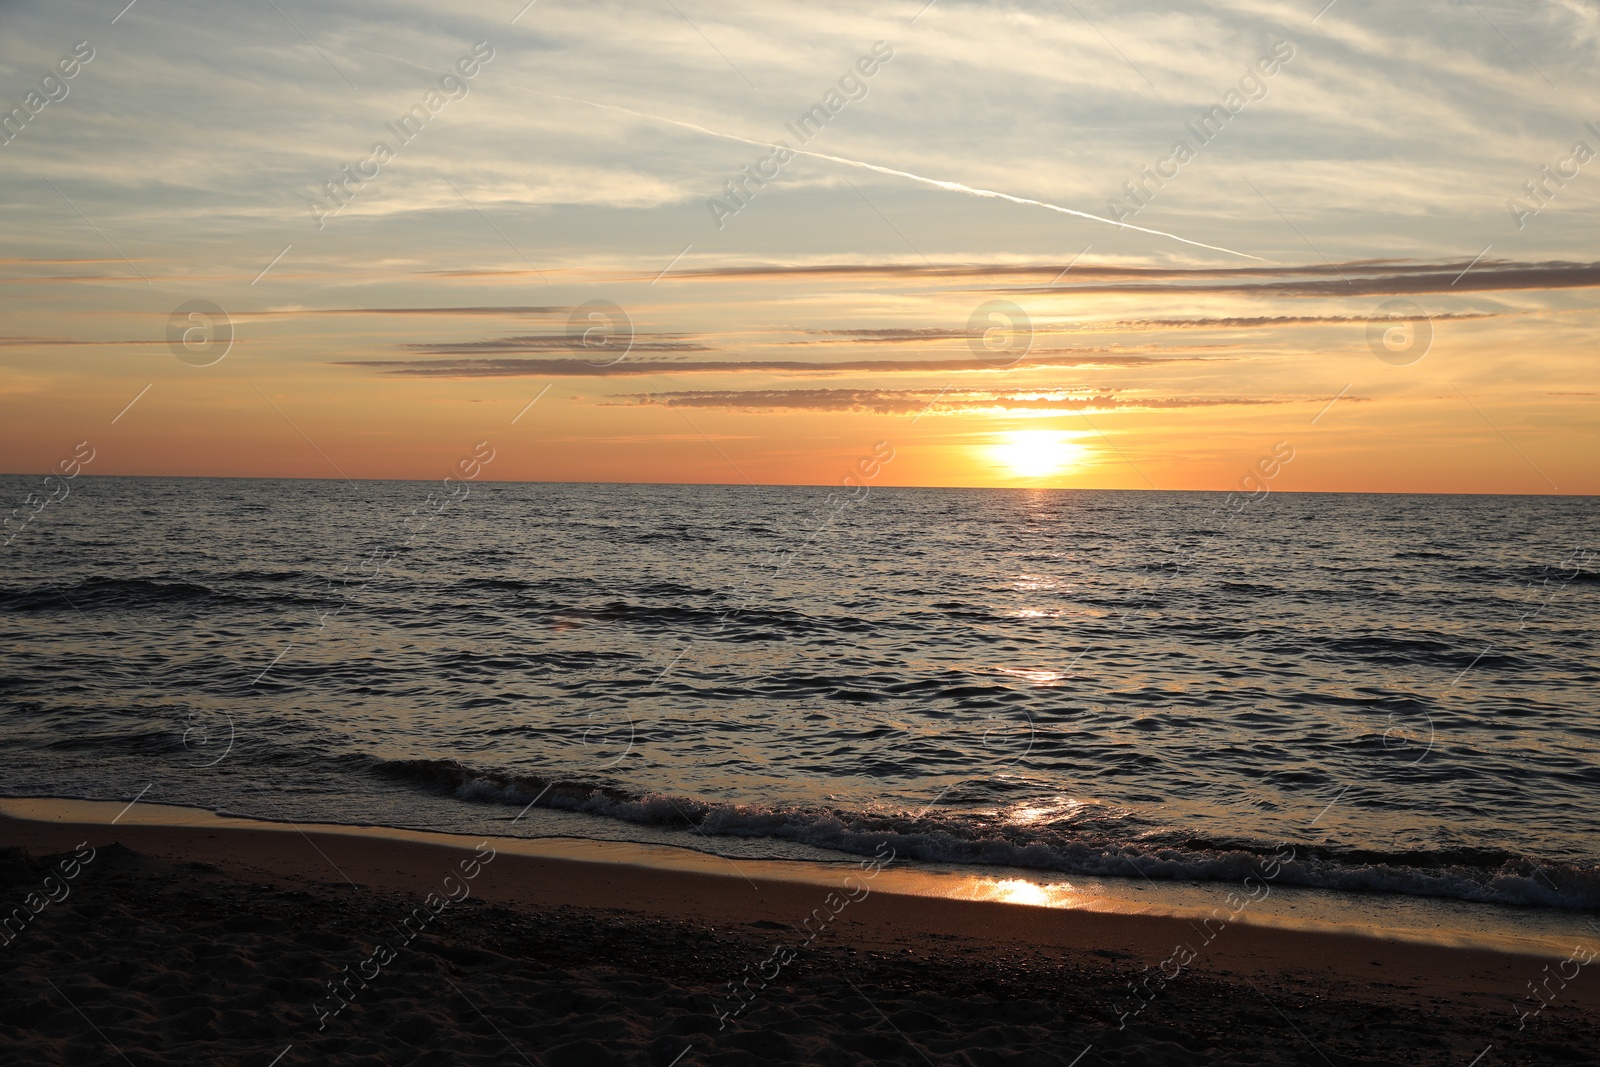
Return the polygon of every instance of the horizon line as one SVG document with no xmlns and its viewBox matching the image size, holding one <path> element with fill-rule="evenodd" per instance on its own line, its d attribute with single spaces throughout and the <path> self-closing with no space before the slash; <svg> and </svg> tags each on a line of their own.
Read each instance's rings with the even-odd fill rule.
<svg viewBox="0 0 1600 1067">
<path fill-rule="evenodd" d="M 604 481 L 565 479 L 523 479 L 475 478 L 466 484 L 631 486 L 766 488 L 800 488 L 827 489 L 850 488 L 834 482 L 822 483 L 792 482 L 755 483 L 728 481 L 687 482 L 651 481 Z M 1240 489 L 1196 489 L 1139 487 L 1044 486 L 882 485 L 871 487 L 883 490 L 937 490 L 941 491 L 1183 493 L 1240 493 Z M 427 484 L 443 478 L 365 477 L 257 475 L 119 474 L 92 474 L 83 471 L 78 477 L 100 479 L 128 478 L 186 480 L 280 481 L 403 483 Z M 1275 490 L 1270 495 L 1301 496 L 1317 495 L 1388 496 L 1532 497 L 1596 499 L 1600 494 L 1571 492 L 1489 492 L 1422 490 Z M 0 477 L 31 478 L 44 476 L 34 472 L 0 472 Z"/>
</svg>

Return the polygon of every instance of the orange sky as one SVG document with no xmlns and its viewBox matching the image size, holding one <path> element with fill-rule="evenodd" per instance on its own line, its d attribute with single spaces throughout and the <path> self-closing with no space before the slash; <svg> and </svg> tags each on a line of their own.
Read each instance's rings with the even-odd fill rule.
<svg viewBox="0 0 1600 1067">
<path fill-rule="evenodd" d="M 237 315 L 234 345 L 218 364 L 198 368 L 175 359 L 165 343 L 13 345 L 8 354 L 20 370 L 5 398 L 10 468 L 41 471 L 85 438 L 98 450 L 90 473 L 427 479 L 487 438 L 498 453 L 484 477 L 513 480 L 834 483 L 880 440 L 895 450 L 877 484 L 1230 489 L 1275 442 L 1289 441 L 1297 454 L 1274 487 L 1298 490 L 1468 492 L 1595 492 L 1594 370 L 1586 348 L 1593 311 L 1551 309 L 1561 292 L 1451 294 L 1426 357 L 1407 367 L 1381 362 L 1368 348 L 1366 322 L 1239 323 L 1262 314 L 1349 319 L 1349 300 L 1244 294 L 1099 296 L 1091 264 L 1078 265 L 1081 291 L 1010 298 L 1031 311 L 1031 349 L 1014 367 L 990 367 L 975 352 L 959 307 L 987 293 L 953 295 L 885 269 L 876 293 L 856 279 L 743 283 L 735 301 L 720 279 L 660 283 L 654 305 L 634 305 L 635 346 L 614 365 L 567 374 L 590 353 L 566 343 L 566 310 L 321 314 L 282 309 Z M 165 326 L 137 313 L 84 316 L 81 331 L 115 339 Z M 492 307 L 482 284 L 427 282 L 440 307 Z M 1543 343 L 1537 376 L 1513 355 L 1532 335 Z M 961 281 L 981 290 L 986 272 L 972 269 Z M 151 387 L 113 426 L 110 421 L 148 383 Z M 1195 323 L 1183 329 L 1149 323 L 1154 318 Z M 693 330 L 684 322 L 711 319 L 716 330 Z M 676 370 L 682 363 L 715 364 L 712 370 Z M 841 328 L 869 335 L 817 336 Z M 1070 313 L 1092 301 L 1093 317 Z M 1499 268 L 1478 268 L 1486 285 Z"/>
<path fill-rule="evenodd" d="M 724 12 L 692 35 L 677 16 L 602 3 L 584 11 L 437 12 L 378 26 L 356 5 L 317 8 L 318 51 L 247 11 L 193 26 L 129 14 L 102 35 L 61 98 L 0 148 L 5 245 L 0 264 L 0 469 L 41 474 L 86 439 L 97 451 L 88 473 L 432 479 L 485 438 L 498 450 L 485 478 L 834 484 L 881 440 L 895 450 L 877 484 L 1230 489 L 1280 441 L 1296 450 L 1273 484 L 1291 490 L 1598 493 L 1595 228 L 1600 182 L 1586 171 L 1530 193 L 1526 183 L 1571 156 L 1600 100 L 1546 84 L 1585 84 L 1599 30 L 1554 7 L 1522 27 L 1518 51 L 1487 34 L 1443 43 L 1409 32 L 1440 13 L 1396 9 L 1384 34 L 1335 9 L 1313 22 L 1294 4 L 1239 2 L 1181 14 L 1143 3 L 1109 13 L 1099 35 L 1055 8 L 936 9 L 915 20 L 838 6 L 813 19 L 781 6 Z M 77 4 L 0 14 L 0 69 L 24 83 L 80 37 Z M 774 178 L 750 184 L 792 124 L 866 54 L 892 53 Z M 469 48 L 494 56 L 407 141 L 392 127 Z M 223 309 L 193 352 L 168 339 L 194 300 Z M 609 334 L 587 335 L 576 310 L 600 300 L 623 310 Z M 371 158 L 375 139 L 396 140 L 396 156 L 358 184 L 340 169 Z M 1229 103 L 1243 72 L 1285 54 L 1250 99 Z M 1180 141 L 1196 154 L 1161 183 L 1147 176 Z M 1222 101 L 1226 129 L 1200 141 L 1193 122 Z M 338 180 L 350 202 L 335 215 L 310 211 Z M 194 63 L 153 69 L 148 56 L 176 49 Z M 200 342 L 218 327 L 234 333 L 226 356 Z"/>
</svg>

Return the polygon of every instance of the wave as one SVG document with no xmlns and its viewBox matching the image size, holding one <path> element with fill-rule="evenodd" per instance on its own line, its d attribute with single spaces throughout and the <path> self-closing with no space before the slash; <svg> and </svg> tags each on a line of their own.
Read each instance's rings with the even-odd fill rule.
<svg viewBox="0 0 1600 1067">
<path fill-rule="evenodd" d="M 222 590 L 189 581 L 89 576 L 69 586 L 54 584 L 0 589 L 0 611 L 28 612 L 61 610 L 65 607 L 80 610 L 111 609 L 132 610 L 179 604 L 263 603 L 311 604 L 320 603 L 319 598 L 289 593 L 255 594 Z M 229 579 L 269 582 L 300 580 L 297 574 L 246 572 Z"/>
<path fill-rule="evenodd" d="M 1377 892 L 1495 904 L 1579 910 L 1600 909 L 1600 866 L 1569 863 L 1483 848 L 1393 851 L 1338 847 L 1299 841 L 1264 842 L 1161 838 L 1124 826 L 1121 834 L 1096 827 L 1021 825 L 982 813 L 942 811 L 914 814 L 731 803 L 657 792 L 639 793 L 591 782 L 558 780 L 471 767 L 453 760 L 367 760 L 371 773 L 469 802 L 545 807 L 606 817 L 638 825 L 694 830 L 708 837 L 772 838 L 853 855 L 871 855 L 886 843 L 899 855 L 931 863 L 1023 868 L 1093 876 L 1239 883 L 1287 843 L 1295 858 L 1282 864 L 1277 883 L 1350 892 Z"/>
</svg>

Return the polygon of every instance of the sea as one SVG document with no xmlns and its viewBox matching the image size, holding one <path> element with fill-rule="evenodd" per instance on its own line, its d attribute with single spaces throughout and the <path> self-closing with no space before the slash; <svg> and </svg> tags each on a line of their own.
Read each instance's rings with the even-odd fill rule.
<svg viewBox="0 0 1600 1067">
<path fill-rule="evenodd" d="M 1600 908 L 1600 599 L 1594 498 L 1579 497 L 736 486 L 82 477 L 0 548 L 0 793 L 193 806 L 266 820 L 669 844 L 739 858 L 851 861 L 889 845 L 902 864 L 1149 883 L 1236 883 L 1274 855 L 1277 883 L 1337 893 L 1435 898 L 1473 907 L 1578 913 Z M 3 476 L 0 491 L 21 503 L 40 479 Z"/>
</svg>

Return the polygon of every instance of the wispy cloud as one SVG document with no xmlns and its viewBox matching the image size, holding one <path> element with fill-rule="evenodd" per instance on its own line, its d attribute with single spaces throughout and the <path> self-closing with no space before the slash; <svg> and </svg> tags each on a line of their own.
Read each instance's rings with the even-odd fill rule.
<svg viewBox="0 0 1600 1067">
<path fill-rule="evenodd" d="M 416 307 L 333 308 L 325 309 L 301 309 L 279 312 L 262 312 L 258 314 L 309 315 L 365 315 L 376 316 L 399 315 L 480 317 L 549 317 L 569 315 L 573 307 L 557 306 L 451 306 L 427 307 Z"/>
<path fill-rule="evenodd" d="M 1243 397 L 1144 396 L 1110 391 L 1075 394 L 1063 392 L 1012 392 L 932 390 L 834 389 L 790 389 L 782 390 L 708 390 L 613 395 L 601 405 L 651 406 L 663 404 L 731 411 L 871 412 L 875 414 L 1005 412 L 1080 412 L 1282 405 L 1313 402 L 1318 398 L 1296 397 L 1247 398 Z"/>
<path fill-rule="evenodd" d="M 1042 324 L 1034 328 L 1035 334 L 1110 333 L 1180 330 L 1242 330 L 1297 326 L 1367 324 L 1368 316 L 1332 315 L 1265 315 L 1213 317 L 1118 319 Z M 917 328 L 886 327 L 874 328 L 802 330 L 815 339 L 777 342 L 782 345 L 815 346 L 890 344 L 916 344 L 948 339 L 968 339 L 978 335 L 972 331 L 939 327 Z M 1433 316 L 1435 321 L 1483 319 L 1501 317 L 1497 312 L 1447 312 Z"/>
<path fill-rule="evenodd" d="M 105 340 L 40 337 L 0 337 L 0 347 L 17 347 L 21 348 L 34 347 L 63 346 L 71 347 L 84 346 L 125 346 L 130 345 L 165 346 L 169 343 L 165 339 Z"/>
<path fill-rule="evenodd" d="M 564 334 L 525 335 L 465 342 L 419 342 L 405 343 L 402 347 L 415 351 L 431 354 L 473 355 L 538 351 L 582 352 L 587 350 L 581 339 Z M 702 352 L 713 351 L 710 347 L 698 341 L 680 340 L 683 335 L 673 334 L 659 334 L 642 337 L 635 335 L 629 351 L 652 352 Z"/>
<path fill-rule="evenodd" d="M 1071 293 L 1128 293 L 1225 294 L 1267 297 L 1356 296 L 1416 294 L 1446 292 L 1578 289 L 1600 287 L 1600 263 L 1541 263 L 1481 262 L 1464 276 L 1461 272 L 1471 265 L 1470 259 L 1461 264 L 1407 272 L 1388 272 L 1374 277 L 1310 278 L 1264 282 L 1247 282 L 1228 279 L 1228 272 L 1211 272 L 1208 276 L 1222 279 L 1209 284 L 1152 284 L 1148 282 L 1072 285 Z M 1034 294 L 1063 292 L 1069 286 L 1012 288 L 997 291 Z"/>
<path fill-rule="evenodd" d="M 581 359 L 342 360 L 334 365 L 360 367 L 401 376 L 474 378 L 538 376 L 569 377 L 629 377 L 666 374 L 751 373 L 795 374 L 815 377 L 854 374 L 917 374 L 970 372 L 1002 373 L 989 361 L 977 358 L 836 361 L 724 360 L 671 361 L 626 359 L 612 365 L 598 366 Z M 1119 350 L 1082 350 L 1033 353 L 1009 370 L 1033 368 L 1139 368 L 1184 363 L 1220 362 L 1231 357 L 1197 353 L 1162 355 L 1145 355 Z"/>
<path fill-rule="evenodd" d="M 1270 296 L 1404 294 L 1408 293 L 1587 288 L 1600 285 L 1600 262 L 1481 260 L 1465 260 L 1431 263 L 1373 260 L 1260 267 L 1177 267 L 1077 264 L 1061 284 L 1053 284 L 1065 264 L 1009 265 L 962 263 L 925 264 L 891 263 L 739 266 L 676 271 L 674 280 L 862 280 L 995 283 L 1036 280 L 1052 284 L 997 286 L 998 291 L 1026 294 L 1065 294 L 1087 292 L 1154 293 L 1222 293 Z"/>
</svg>

